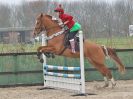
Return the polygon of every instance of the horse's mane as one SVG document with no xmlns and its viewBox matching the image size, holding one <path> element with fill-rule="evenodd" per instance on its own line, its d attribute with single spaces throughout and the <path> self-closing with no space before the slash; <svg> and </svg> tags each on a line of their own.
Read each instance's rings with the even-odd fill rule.
<svg viewBox="0 0 133 99">
<path fill-rule="evenodd" d="M 58 25 L 60 23 L 59 20 L 54 17 L 50 15 L 45 14 L 47 15 L 44 15 L 49 18 L 53 21 L 57 23 Z"/>
</svg>

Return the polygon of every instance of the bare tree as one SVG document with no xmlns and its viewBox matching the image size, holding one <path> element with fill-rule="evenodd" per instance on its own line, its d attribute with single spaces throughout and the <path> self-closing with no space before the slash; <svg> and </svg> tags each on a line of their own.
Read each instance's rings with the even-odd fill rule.
<svg viewBox="0 0 133 99">
<path fill-rule="evenodd" d="M 24 1 L 21 5 L 15 5 L 8 7 L 10 6 L 2 5 L 0 7 L 0 13 L 1 11 L 0 18 L 0 27 L 11 27 L 9 26 L 18 27 L 33 27 L 35 19 L 38 14 L 43 12 L 44 13 L 52 15 L 55 15 L 54 10 L 55 7 L 60 3 L 62 4 L 66 12 L 74 16 L 75 20 L 75 21 L 79 22 L 82 26 L 82 29 L 87 37 L 88 36 L 89 38 L 100 37 L 122 36 L 124 36 L 128 34 L 128 26 L 131 24 L 133 24 L 133 1 L 131 0 L 124 0 L 116 1 L 116 2 L 112 4 L 107 2 L 103 2 L 99 0 L 88 0 L 76 1 L 68 2 L 70 1 L 65 2 L 60 0 L 59 1 L 53 0 L 41 0 L 37 1 L 33 1 L 29 2 Z"/>
<path fill-rule="evenodd" d="M 10 18 L 10 15 L 11 11 L 9 6 L 2 4 L 0 4 L 0 26 L 1 28 L 10 27 L 11 25 L 10 20 L 9 22 Z"/>
</svg>

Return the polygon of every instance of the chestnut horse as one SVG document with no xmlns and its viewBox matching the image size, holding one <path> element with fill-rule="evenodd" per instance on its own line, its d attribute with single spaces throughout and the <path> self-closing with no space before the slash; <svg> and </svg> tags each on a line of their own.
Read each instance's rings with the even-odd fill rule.
<svg viewBox="0 0 133 99">
<path fill-rule="evenodd" d="M 34 37 L 38 36 L 42 31 L 45 31 L 45 33 L 47 36 L 47 46 L 41 46 L 37 49 L 38 53 L 45 53 L 49 52 L 50 53 L 54 53 L 56 55 L 61 55 L 67 57 L 75 58 L 79 58 L 80 55 L 79 52 L 73 53 L 72 54 L 71 49 L 67 48 L 64 50 L 65 47 L 63 43 L 64 43 L 65 32 L 64 34 L 62 27 L 58 24 L 57 20 L 53 20 L 52 16 L 43 14 L 42 13 L 37 16 L 35 26 L 33 33 Z M 118 66 L 117 66 L 120 72 L 123 73 L 125 71 L 125 67 L 120 60 L 116 53 L 114 49 L 110 48 L 105 49 L 103 46 L 93 43 L 87 40 L 84 40 L 84 56 L 103 76 L 104 77 L 105 85 L 102 87 L 108 87 L 109 85 L 109 80 L 111 80 L 112 87 L 113 87 L 117 84 L 116 83 L 112 75 L 110 70 L 107 67 L 104 62 L 105 62 L 105 58 L 107 54 L 113 59 Z"/>
</svg>

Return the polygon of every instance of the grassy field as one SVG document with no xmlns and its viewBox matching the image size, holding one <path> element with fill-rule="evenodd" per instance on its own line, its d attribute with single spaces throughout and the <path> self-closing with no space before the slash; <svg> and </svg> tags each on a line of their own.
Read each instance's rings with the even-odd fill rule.
<svg viewBox="0 0 133 99">
<path fill-rule="evenodd" d="M 90 40 L 96 42 L 98 44 L 105 45 L 112 48 L 120 48 L 124 49 L 128 48 L 131 49 L 129 48 L 133 49 L 133 37 L 119 37 L 121 38 L 116 37 L 118 38 L 114 37 L 112 38 L 104 38 L 92 39 Z"/>
<path fill-rule="evenodd" d="M 36 50 L 40 45 L 41 44 L 0 44 L 0 51 L 1 53 L 12 52 L 35 52 Z"/>
<path fill-rule="evenodd" d="M 119 38 L 111 38 L 107 39 L 109 38 L 104 38 L 90 39 L 88 40 L 92 40 L 91 41 L 101 45 L 105 45 L 112 48 L 116 48 L 129 49 L 133 49 L 133 37 L 130 37 L 126 38 L 123 37 Z M 1 53 L 8 52 L 32 52 L 36 51 L 37 47 L 41 45 L 41 43 L 39 44 L 40 43 L 37 43 L 33 44 L 0 44 L 0 51 Z"/>
</svg>

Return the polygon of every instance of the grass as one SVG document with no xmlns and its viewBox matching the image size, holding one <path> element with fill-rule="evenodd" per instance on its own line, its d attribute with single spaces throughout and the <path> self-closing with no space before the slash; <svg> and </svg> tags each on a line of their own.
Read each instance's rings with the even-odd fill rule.
<svg viewBox="0 0 133 99">
<path fill-rule="evenodd" d="M 130 48 L 133 49 L 133 37 L 119 37 L 121 38 L 116 37 L 118 38 L 114 37 L 112 38 L 103 38 L 91 39 L 91 41 L 96 42 L 96 43 L 101 45 L 105 45 L 112 48 L 117 48 L 130 49 Z"/>
<path fill-rule="evenodd" d="M 6 52 L 4 53 L 9 52 L 35 52 L 40 45 L 41 44 L 0 44 L 0 52 L 2 53 Z"/>
<path fill-rule="evenodd" d="M 112 48 L 118 48 L 129 49 L 133 49 L 133 37 L 124 37 L 118 38 L 114 37 L 112 38 L 104 38 L 90 39 L 91 41 L 101 45 L 105 45 Z M 34 44 L 0 44 L 0 51 L 1 53 L 8 52 L 35 52 L 38 47 L 41 46 L 41 42 L 40 44 L 38 43 Z"/>
</svg>

